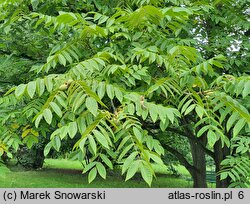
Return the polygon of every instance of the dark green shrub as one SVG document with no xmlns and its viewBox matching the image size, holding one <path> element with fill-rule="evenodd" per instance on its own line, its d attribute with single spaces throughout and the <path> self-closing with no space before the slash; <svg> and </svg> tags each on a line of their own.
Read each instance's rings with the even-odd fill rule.
<svg viewBox="0 0 250 204">
<path fill-rule="evenodd" d="M 44 156 L 43 150 L 46 144 L 45 139 L 46 138 L 40 137 L 39 140 L 39 142 L 33 145 L 31 149 L 30 149 L 25 146 L 21 147 L 18 151 L 16 155 L 17 160 L 17 164 L 23 166 L 24 168 L 28 168 L 35 169 L 42 168 L 45 157 Z"/>
</svg>

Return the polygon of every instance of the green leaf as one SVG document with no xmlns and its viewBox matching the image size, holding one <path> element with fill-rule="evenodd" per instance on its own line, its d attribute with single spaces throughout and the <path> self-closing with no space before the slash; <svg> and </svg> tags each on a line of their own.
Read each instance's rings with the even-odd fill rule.
<svg viewBox="0 0 250 204">
<path fill-rule="evenodd" d="M 213 147 L 215 143 L 218 139 L 215 133 L 216 132 L 214 132 L 211 130 L 209 130 L 207 135 L 208 141 L 209 146 L 212 147 Z"/>
<path fill-rule="evenodd" d="M 104 137 L 105 135 L 106 140 L 107 140 L 109 145 L 112 146 L 113 144 L 110 138 L 111 136 L 112 134 L 113 137 L 114 139 L 114 135 L 112 129 L 106 124 L 105 126 L 109 131 L 109 133 L 108 133 L 105 128 L 101 127 L 103 126 L 98 125 L 98 127 L 101 132 Z M 111 133 L 111 134 L 110 136 L 110 134 L 108 134 Z M 104 122 L 103 124 L 105 124 Z"/>
<path fill-rule="evenodd" d="M 66 66 L 66 61 L 65 57 L 61 54 L 59 54 L 58 57 L 58 59 L 61 65 L 62 64 L 64 66 Z"/>
<path fill-rule="evenodd" d="M 123 138 L 118 147 L 117 150 L 118 152 L 122 147 L 123 149 L 123 147 L 131 137 L 130 136 L 129 134 L 128 136 L 124 137 Z"/>
<path fill-rule="evenodd" d="M 138 153 L 136 150 L 135 152 L 131 153 L 129 157 L 126 158 L 122 166 L 122 174 L 124 174 L 129 167 L 130 165 L 131 164 L 138 154 Z"/>
<path fill-rule="evenodd" d="M 202 118 L 205 111 L 204 110 L 201 106 L 197 105 L 195 109 L 196 112 L 200 119 L 201 118 Z"/>
<path fill-rule="evenodd" d="M 26 136 L 23 140 L 23 143 L 25 143 L 29 149 L 36 143 L 38 142 L 38 138 L 37 137 L 32 135 L 30 135 Z"/>
<path fill-rule="evenodd" d="M 1 147 L 0 150 L 0 157 L 3 155 L 4 151 Z"/>
<path fill-rule="evenodd" d="M 83 94 L 83 90 L 81 93 L 80 91 L 77 95 L 75 99 L 74 97 L 74 101 L 72 106 L 74 114 L 86 101 L 85 102 L 86 94 Z"/>
<path fill-rule="evenodd" d="M 72 58 L 69 53 L 64 50 L 63 52 L 62 50 L 62 54 L 67 61 L 71 64 L 73 62 Z"/>
<path fill-rule="evenodd" d="M 125 181 L 126 181 L 133 177 L 135 174 L 139 169 L 139 168 L 141 161 L 139 160 L 135 160 L 137 161 L 133 161 L 127 171 L 126 177 Z"/>
<path fill-rule="evenodd" d="M 27 86 L 27 92 L 31 99 L 32 97 L 33 99 L 36 89 L 36 82 L 34 81 L 30 82 L 29 82 Z"/>
<path fill-rule="evenodd" d="M 114 88 L 116 98 L 120 101 L 121 104 L 123 100 L 123 95 L 120 89 L 116 87 L 115 86 L 115 90 Z"/>
<path fill-rule="evenodd" d="M 89 173 L 88 176 L 88 182 L 90 183 L 95 179 L 97 174 L 97 170 L 95 166 Z"/>
<path fill-rule="evenodd" d="M 226 179 L 228 175 L 227 172 L 224 172 L 220 174 L 220 180 L 222 180 Z"/>
<path fill-rule="evenodd" d="M 20 85 L 16 87 L 15 91 L 15 95 L 17 98 L 21 97 L 24 93 L 27 85 L 23 84 L 20 84 Z"/>
<path fill-rule="evenodd" d="M 38 5 L 39 5 L 39 0 L 31 0 L 31 5 L 32 3 L 33 10 L 36 10 Z"/>
<path fill-rule="evenodd" d="M 166 120 L 165 124 L 163 121 L 160 121 L 160 129 L 163 131 L 165 131 L 169 124 L 169 120 Z"/>
<path fill-rule="evenodd" d="M 51 110 L 47 108 L 43 111 L 43 115 L 45 120 L 48 124 L 51 124 L 52 120 L 52 116 L 53 118 Z"/>
<path fill-rule="evenodd" d="M 55 136 L 53 140 L 52 139 L 53 143 L 53 148 L 54 146 L 55 150 L 59 152 L 59 150 L 61 146 L 61 141 L 59 136 Z"/>
<path fill-rule="evenodd" d="M 202 136 L 210 127 L 210 125 L 208 125 L 203 127 L 198 131 L 197 136 L 198 137 Z"/>
<path fill-rule="evenodd" d="M 104 97 L 105 93 L 105 91 L 106 87 L 105 82 L 100 82 L 97 90 L 97 93 L 100 99 L 102 99 Z"/>
<path fill-rule="evenodd" d="M 13 154 L 11 152 L 7 152 L 7 157 L 11 159 L 13 158 Z M 38 141 L 37 140 L 37 142 L 38 142 Z"/>
<path fill-rule="evenodd" d="M 39 96 L 40 96 L 44 93 L 45 89 L 45 87 L 44 80 L 39 78 L 36 80 L 37 91 Z"/>
<path fill-rule="evenodd" d="M 154 104 L 150 104 L 149 109 L 149 113 L 151 117 L 153 122 L 155 123 L 158 117 L 158 110 L 156 105 Z"/>
<path fill-rule="evenodd" d="M 185 111 L 184 115 L 186 115 L 190 113 L 196 106 L 196 104 L 193 104 L 189 106 Z"/>
<path fill-rule="evenodd" d="M 79 145 L 78 145 L 80 149 L 84 154 L 86 149 L 85 146 L 85 145 L 87 138 L 85 137 L 86 138 L 82 138 L 78 141 Z M 74 147 L 75 149 L 75 146 Z"/>
<path fill-rule="evenodd" d="M 44 81 L 45 83 L 46 89 L 47 87 L 48 92 L 51 92 L 53 89 L 53 84 L 52 77 L 45 77 Z"/>
<path fill-rule="evenodd" d="M 95 99 L 91 97 L 88 97 L 86 100 L 86 106 L 89 111 L 95 116 L 97 116 L 98 112 L 98 105 Z"/>
<path fill-rule="evenodd" d="M 67 101 L 63 99 L 60 95 L 56 95 L 55 97 L 62 107 L 67 108 Z"/>
<path fill-rule="evenodd" d="M 50 102 L 50 105 L 54 112 L 61 118 L 62 116 L 62 112 L 59 106 L 54 102 Z"/>
<path fill-rule="evenodd" d="M 237 120 L 238 118 L 238 112 L 234 112 L 229 118 L 227 122 L 226 127 L 227 131 L 231 130 L 230 129 Z"/>
<path fill-rule="evenodd" d="M 175 109 L 170 108 L 166 108 L 166 113 L 168 118 L 171 122 L 173 125 L 174 119 L 175 119 L 173 110 Z"/>
<path fill-rule="evenodd" d="M 94 135 L 98 142 L 104 147 L 108 149 L 109 149 L 109 145 L 108 142 L 105 137 L 102 133 L 96 130 L 93 130 Z"/>
<path fill-rule="evenodd" d="M 90 146 L 93 151 L 94 155 L 96 155 L 97 151 L 97 146 L 95 141 L 92 135 L 89 135 L 88 138 Z"/>
<path fill-rule="evenodd" d="M 105 155 L 104 154 L 100 154 L 100 158 L 101 157 L 103 162 L 111 169 L 113 169 L 113 165 L 109 158 Z"/>
<path fill-rule="evenodd" d="M 106 179 L 106 170 L 103 164 L 99 162 L 96 164 L 96 167 L 99 174 L 102 178 Z"/>
<path fill-rule="evenodd" d="M 140 167 L 140 169 L 142 177 L 146 183 L 147 183 L 150 187 L 152 182 L 153 176 L 149 168 L 146 166 L 142 164 Z"/>
<path fill-rule="evenodd" d="M 189 108 L 189 106 L 193 101 L 193 99 L 190 99 L 182 106 L 181 113 L 184 113 L 186 110 L 188 106 Z"/>
<path fill-rule="evenodd" d="M 246 82 L 244 86 L 244 88 L 242 92 L 242 94 L 243 98 L 244 98 L 249 95 L 250 91 L 250 80 Z"/>
<path fill-rule="evenodd" d="M 38 116 L 35 120 L 35 127 L 38 128 L 40 122 L 43 117 L 43 115 L 42 114 L 38 115 Z"/>
<path fill-rule="evenodd" d="M 77 122 L 70 122 L 68 126 L 68 132 L 69 136 L 71 139 L 75 137 L 74 136 L 76 135 L 78 129 L 77 126 Z"/>
<path fill-rule="evenodd" d="M 77 122 L 80 134 L 83 134 L 86 129 L 86 125 L 84 117 L 79 117 L 77 120 Z"/>
<path fill-rule="evenodd" d="M 223 66 L 219 61 L 213 60 L 212 62 L 214 63 L 212 64 L 220 68 L 223 68 Z"/>
<path fill-rule="evenodd" d="M 118 158 L 118 161 L 122 161 L 121 160 L 128 152 L 134 145 L 135 144 L 131 144 L 127 146 L 126 146 L 121 153 Z"/>
<path fill-rule="evenodd" d="M 167 119 L 167 115 L 166 108 L 160 105 L 158 105 L 158 112 L 160 120 L 160 121 L 164 123 L 166 120 Z"/>
<path fill-rule="evenodd" d="M 22 135 L 21 135 L 23 139 L 25 137 L 30 133 L 31 129 L 25 129 L 27 130 L 23 131 Z"/>
<path fill-rule="evenodd" d="M 133 132 L 137 139 L 141 142 L 142 142 L 142 140 L 143 136 L 141 132 L 137 127 L 133 127 Z"/>
<path fill-rule="evenodd" d="M 160 144 L 158 140 L 154 140 L 153 144 L 154 143 L 154 145 L 153 145 L 155 150 L 157 154 L 162 155 L 164 155 L 164 149 Z"/>
<path fill-rule="evenodd" d="M 164 164 L 161 158 L 159 157 L 161 156 L 156 155 L 151 153 L 150 156 L 151 159 L 156 163 L 162 165 Z"/>
<path fill-rule="evenodd" d="M 115 19 L 111 18 L 107 20 L 107 22 L 106 27 L 110 27 L 115 21 Z"/>
<path fill-rule="evenodd" d="M 82 173 L 83 173 L 83 174 L 87 172 L 95 166 L 97 162 L 92 162 L 90 163 L 84 167 L 84 169 Z"/>
<path fill-rule="evenodd" d="M 114 90 L 112 85 L 108 84 L 106 87 L 107 91 L 106 89 L 108 97 L 111 99 L 115 98 L 114 97 Z"/>
<path fill-rule="evenodd" d="M 135 110 L 135 108 L 133 104 L 131 102 L 129 105 L 128 103 L 127 110 L 128 108 L 128 113 L 132 115 L 134 114 Z"/>
<path fill-rule="evenodd" d="M 245 119 L 243 118 L 239 120 L 234 127 L 233 132 L 233 137 L 236 137 L 238 134 L 242 129 L 246 123 Z"/>
<path fill-rule="evenodd" d="M 142 111 L 141 116 L 143 120 L 146 120 L 148 116 L 149 112 L 148 109 L 142 109 Z"/>
<path fill-rule="evenodd" d="M 106 22 L 109 17 L 105 16 L 103 16 L 99 19 L 98 23 L 99 25 L 105 22 Z"/>
<path fill-rule="evenodd" d="M 50 151 L 51 147 L 52 147 L 52 143 L 50 141 L 44 148 L 44 156 L 46 157 Z"/>
<path fill-rule="evenodd" d="M 230 172 L 228 172 L 228 174 L 233 181 L 236 181 L 236 177 L 234 176 L 235 175 Z"/>
</svg>

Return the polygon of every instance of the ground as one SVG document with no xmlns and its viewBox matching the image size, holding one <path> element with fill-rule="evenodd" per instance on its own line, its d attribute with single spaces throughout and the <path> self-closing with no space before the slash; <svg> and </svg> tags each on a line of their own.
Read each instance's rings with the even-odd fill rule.
<svg viewBox="0 0 250 204">
<path fill-rule="evenodd" d="M 71 161 L 63 159 L 46 159 L 44 165 L 42 169 L 29 171 L 12 166 L 10 169 L 0 165 L 0 187 L 11 188 L 44 188 L 42 187 L 51 188 L 118 188 L 141 188 L 148 187 L 146 183 L 140 177 L 140 175 L 136 175 L 135 178 L 125 182 L 124 180 L 124 176 L 120 176 L 119 172 L 110 172 L 106 180 L 99 177 L 94 181 L 90 184 L 88 184 L 87 175 L 82 174 L 82 167 L 80 163 L 75 161 Z M 187 170 L 182 166 L 176 166 L 177 170 L 183 176 L 177 177 L 173 175 L 166 169 L 160 166 L 155 166 L 157 174 L 157 178 L 152 182 L 152 187 L 157 188 L 176 188 L 180 187 L 185 188 L 192 187 L 192 183 L 185 180 L 184 177 L 189 176 Z"/>
</svg>

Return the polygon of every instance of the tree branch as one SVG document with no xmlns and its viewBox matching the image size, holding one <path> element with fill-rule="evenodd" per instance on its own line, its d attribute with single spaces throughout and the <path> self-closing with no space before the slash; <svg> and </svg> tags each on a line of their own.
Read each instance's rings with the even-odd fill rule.
<svg viewBox="0 0 250 204">
<path fill-rule="evenodd" d="M 186 128 L 187 124 L 183 125 L 183 127 L 187 130 L 183 131 L 179 129 L 171 127 L 169 127 L 165 130 L 167 131 L 171 131 L 170 132 L 176 133 L 181 136 L 186 137 L 193 140 L 198 143 L 202 147 L 206 154 L 207 154 L 213 158 L 215 157 L 214 152 L 206 148 L 197 137 L 193 134 L 192 135 L 192 131 L 187 127 Z M 154 124 L 150 123 L 146 123 L 145 126 L 146 127 L 150 127 L 152 129 L 159 129 L 159 125 L 158 123 Z"/>
<path fill-rule="evenodd" d="M 178 151 L 170 146 L 166 144 L 162 144 L 163 148 L 170 152 L 171 153 L 179 160 L 181 164 L 185 166 L 192 175 L 193 170 L 194 171 L 195 171 L 195 167 L 189 163 L 185 157 Z"/>
</svg>

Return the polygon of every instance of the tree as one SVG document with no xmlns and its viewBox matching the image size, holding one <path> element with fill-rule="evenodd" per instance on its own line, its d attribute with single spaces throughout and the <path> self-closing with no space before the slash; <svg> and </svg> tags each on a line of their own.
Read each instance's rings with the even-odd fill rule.
<svg viewBox="0 0 250 204">
<path fill-rule="evenodd" d="M 86 1 L 75 3 L 71 1 L 22 1 L 21 11 L 19 1 L 11 0 L 1 4 L 1 8 L 8 11 L 3 15 L 1 29 L 11 36 L 18 35 L 20 24 L 27 26 L 27 34 L 29 40 L 26 51 L 22 50 L 20 54 L 25 53 L 29 58 L 38 59 L 31 69 L 38 75 L 29 81 L 12 88 L 3 99 L 2 105 L 9 108 L 9 102 L 14 103 L 11 110 L 12 120 L 5 120 L 10 117 L 9 112 L 1 121 L 8 133 L 2 138 L 13 138 L 8 131 L 16 124 L 14 131 L 22 135 L 22 141 L 31 147 L 37 140 L 38 135 L 50 136 L 50 141 L 43 150 L 46 156 L 52 147 L 59 151 L 62 140 L 76 140 L 71 157 L 84 161 L 87 154 L 90 158 L 83 171 L 88 173 L 90 183 L 98 174 L 105 179 L 107 167 L 112 169 L 114 164 L 121 164 L 122 174 L 126 173 L 126 180 L 131 179 L 138 170 L 146 182 L 150 185 L 154 175 L 152 163 L 162 164 L 161 156 L 165 150 L 174 154 L 188 169 L 194 180 L 194 187 L 206 187 L 206 165 L 205 154 L 210 155 L 215 160 L 217 174 L 221 169 L 221 162 L 234 147 L 230 144 L 231 139 L 249 132 L 250 118 L 247 103 L 250 91 L 248 74 L 238 76 L 233 72 L 229 74 L 224 71 L 228 65 L 228 60 L 220 54 L 220 50 L 211 51 L 212 44 L 207 47 L 202 34 L 206 25 L 203 18 L 221 8 L 227 1 L 202 2 L 198 1 L 163 1 L 159 0 L 149 1 L 109 1 L 105 4 L 101 1 Z M 176 146 L 163 139 L 171 132 L 188 139 L 190 145 L 193 161 L 190 163 Z M 217 179 L 217 187 L 229 186 L 225 179 L 228 173 Z M 214 39 L 219 36 L 209 34 L 213 29 L 207 31 L 205 36 Z M 18 50 L 14 40 L 10 40 L 14 50 Z M 48 36 L 44 45 L 41 44 L 45 36 Z M 242 171 L 248 169 L 248 165 L 243 165 Z M 10 143 L 2 152 L 14 145 Z M 38 37 L 38 41 L 31 41 L 34 36 Z M 34 42 L 37 50 L 31 49 Z M 46 62 L 43 58 L 48 54 Z M 17 150 L 19 141 L 15 145 Z M 245 173 L 244 178 L 250 176 Z"/>
</svg>

